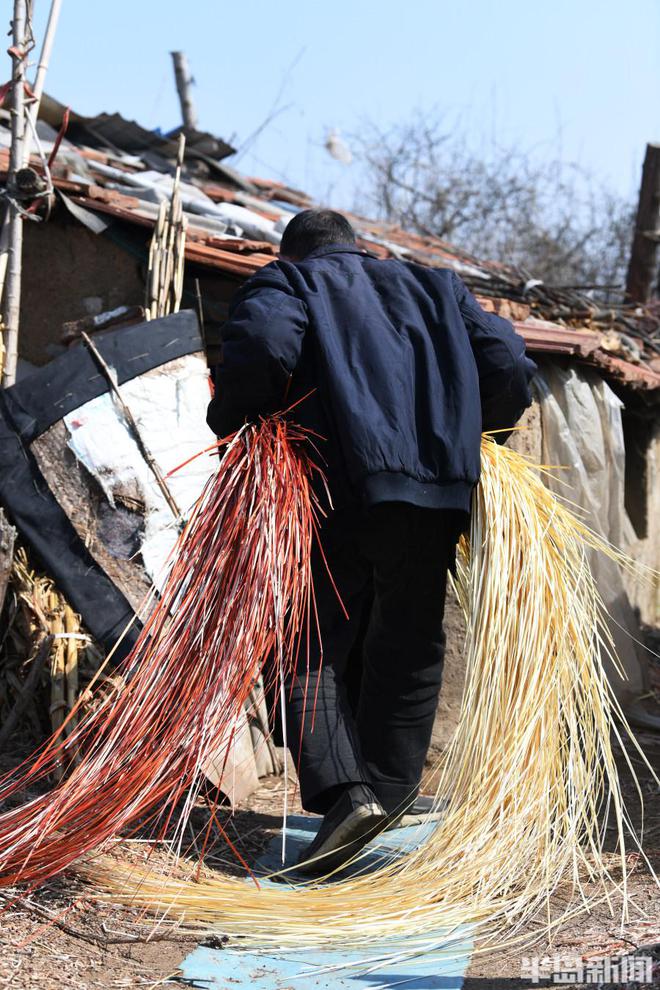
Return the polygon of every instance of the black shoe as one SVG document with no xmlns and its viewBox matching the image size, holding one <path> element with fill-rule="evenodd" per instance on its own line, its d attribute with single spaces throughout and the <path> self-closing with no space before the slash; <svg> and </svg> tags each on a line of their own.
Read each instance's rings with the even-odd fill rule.
<svg viewBox="0 0 660 990">
<path fill-rule="evenodd" d="M 446 798 L 436 805 L 433 797 L 425 795 L 418 795 L 412 803 L 402 811 L 390 815 L 386 830 L 418 825 L 427 822 L 438 822 L 444 817 L 449 802 Z"/>
<path fill-rule="evenodd" d="M 373 838 L 379 833 L 387 822 L 387 815 L 371 789 L 365 785 L 357 784 L 351 786 L 343 793 L 324 817 L 316 837 L 303 851 L 296 867 L 296 872 L 308 875 L 325 875 L 338 869 L 350 860 Z"/>
</svg>

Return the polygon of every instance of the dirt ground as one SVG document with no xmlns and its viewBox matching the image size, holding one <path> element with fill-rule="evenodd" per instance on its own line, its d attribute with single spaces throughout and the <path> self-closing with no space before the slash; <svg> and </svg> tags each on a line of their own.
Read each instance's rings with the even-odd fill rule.
<svg viewBox="0 0 660 990">
<path fill-rule="evenodd" d="M 34 893 L 18 892 L 0 901 L 0 987 L 15 990 L 105 990 L 111 988 L 182 987 L 177 975 L 178 965 L 200 940 L 180 933 L 154 931 L 139 917 L 109 906 L 95 904 L 70 880 L 59 880 Z M 598 958 L 660 943 L 660 891 L 641 856 L 633 851 L 629 857 L 632 912 L 622 927 L 619 905 L 601 906 L 561 927 L 549 944 L 541 922 L 524 933 L 521 943 L 506 950 L 473 955 L 465 985 L 466 990 L 520 990 L 533 985 L 521 976 L 524 957 L 561 956 L 566 960 Z M 255 859 L 281 826 L 282 778 L 267 778 L 237 814 L 222 813 L 229 836 L 247 859 Z M 462 620 L 455 602 L 448 603 L 446 622 L 449 643 L 444 685 L 429 759 L 432 763 L 445 748 L 456 724 L 462 688 L 461 639 Z M 660 791 L 642 760 L 634 758 L 645 801 L 645 852 L 656 871 L 660 873 Z M 660 736 L 646 732 L 637 737 L 651 764 L 660 770 Z M 633 818 L 639 825 L 639 807 L 634 785 L 621 759 L 624 794 Z M 19 761 L 26 748 L 17 744 L 14 752 L 0 755 L 0 772 Z M 209 864 L 223 870 L 233 869 L 224 847 L 218 847 Z M 653 662 L 652 689 L 660 700 L 660 661 Z M 617 860 L 612 853 L 613 872 Z"/>
</svg>

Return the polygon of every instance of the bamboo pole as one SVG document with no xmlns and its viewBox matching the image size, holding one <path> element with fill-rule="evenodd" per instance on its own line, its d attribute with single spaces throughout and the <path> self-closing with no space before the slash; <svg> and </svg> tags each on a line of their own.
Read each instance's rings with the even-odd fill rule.
<svg viewBox="0 0 660 990">
<path fill-rule="evenodd" d="M 195 289 L 198 320 L 203 341 L 206 343 L 206 338 L 204 318 L 203 303 L 199 279 L 195 277 Z"/>
<path fill-rule="evenodd" d="M 28 127 L 27 138 L 25 144 L 23 160 L 23 165 L 27 165 L 31 153 L 32 137 L 36 126 L 40 104 L 43 93 L 46 75 L 48 68 L 61 8 L 62 0 L 52 0 L 49 12 L 48 20 L 32 89 L 32 102 L 27 111 L 27 116 L 32 125 Z"/>
<path fill-rule="evenodd" d="M 8 255 L 5 298 L 3 310 L 4 347 L 5 351 L 2 372 L 2 386 L 7 387 L 15 383 L 18 354 L 18 342 L 20 311 L 22 246 L 23 238 L 23 219 L 17 203 L 14 198 L 16 173 L 22 167 L 25 132 L 25 111 L 24 98 L 26 55 L 27 6 L 25 0 L 14 0 L 14 14 L 12 24 L 12 118 L 9 172 L 7 187 L 10 194 L 8 201 Z"/>
<path fill-rule="evenodd" d="M 160 204 L 158 218 L 151 238 L 145 293 L 145 307 L 148 319 L 156 319 L 179 311 L 182 296 L 185 264 L 186 219 L 183 213 L 180 191 L 180 185 L 185 147 L 185 136 L 180 133 L 176 167 L 171 198 L 168 205 L 164 200 Z"/>
</svg>

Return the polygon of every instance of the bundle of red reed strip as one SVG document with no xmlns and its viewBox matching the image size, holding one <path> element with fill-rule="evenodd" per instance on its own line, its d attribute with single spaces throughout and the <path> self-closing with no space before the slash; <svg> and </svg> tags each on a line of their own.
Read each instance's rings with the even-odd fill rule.
<svg viewBox="0 0 660 990">
<path fill-rule="evenodd" d="M 36 885 L 64 870 L 89 851 L 150 822 L 154 838 L 171 830 L 176 805 L 175 848 L 179 845 L 200 786 L 205 759 L 219 738 L 230 740 L 235 722 L 268 655 L 275 655 L 281 666 L 296 657 L 301 626 L 311 611 L 310 551 L 317 510 L 308 480 L 314 467 L 304 449 L 306 433 L 276 417 L 235 434 L 200 498 L 174 552 L 164 589 L 122 671 L 132 675 L 123 689 L 107 697 L 99 708 L 83 717 L 65 738 L 60 731 L 14 774 L 0 781 L 0 802 L 69 764 L 71 772 L 52 790 L 0 816 L 0 886 Z M 77 766 L 70 766 L 75 753 L 84 754 Z"/>
</svg>

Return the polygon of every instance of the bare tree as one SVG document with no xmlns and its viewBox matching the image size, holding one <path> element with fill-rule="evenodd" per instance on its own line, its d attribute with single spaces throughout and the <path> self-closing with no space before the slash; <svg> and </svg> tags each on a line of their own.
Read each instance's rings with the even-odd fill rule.
<svg viewBox="0 0 660 990">
<path fill-rule="evenodd" d="M 538 155 L 518 148 L 494 148 L 487 153 L 474 151 L 462 134 L 439 119 L 417 115 L 409 122 L 386 131 L 369 126 L 351 140 L 367 172 L 360 207 L 415 232 L 438 236 L 481 258 L 504 262 L 548 284 L 623 287 L 627 258 L 632 237 L 634 204 L 601 186 L 582 168 L 555 160 L 541 160 Z M 611 297 L 621 290 L 607 287 L 600 294 Z"/>
</svg>

